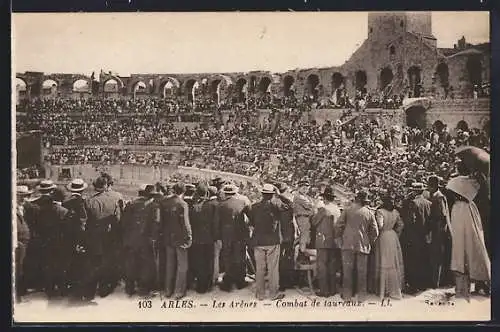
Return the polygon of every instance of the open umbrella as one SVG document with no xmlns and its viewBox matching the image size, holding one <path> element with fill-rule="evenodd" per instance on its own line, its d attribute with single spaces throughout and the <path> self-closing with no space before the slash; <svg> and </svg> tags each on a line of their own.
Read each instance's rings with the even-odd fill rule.
<svg viewBox="0 0 500 332">
<path fill-rule="evenodd" d="M 460 147 L 454 153 L 462 160 L 469 171 L 473 172 L 478 171 L 487 177 L 489 177 L 490 173 L 490 154 L 484 150 L 480 148 L 472 146 L 466 146 Z"/>
</svg>

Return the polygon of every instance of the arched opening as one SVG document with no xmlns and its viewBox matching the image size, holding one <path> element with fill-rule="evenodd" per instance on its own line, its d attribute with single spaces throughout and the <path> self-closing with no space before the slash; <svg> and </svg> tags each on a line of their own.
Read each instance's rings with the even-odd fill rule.
<svg viewBox="0 0 500 332">
<path fill-rule="evenodd" d="M 445 125 L 444 124 L 441 120 L 436 120 L 438 121 L 435 121 L 432 127 L 435 131 L 440 132 L 444 129 Z"/>
<path fill-rule="evenodd" d="M 43 95 L 48 96 L 56 96 L 57 94 L 57 89 L 58 85 L 57 82 L 51 79 L 46 79 L 48 80 L 43 81 L 42 86 Z"/>
<path fill-rule="evenodd" d="M 249 81 L 249 85 L 248 90 L 252 94 L 256 92 L 257 81 L 257 77 L 255 76 L 251 76 Z"/>
<path fill-rule="evenodd" d="M 220 93 L 221 79 L 216 79 L 212 81 L 210 85 L 210 92 L 212 100 L 219 104 L 220 100 Z"/>
<path fill-rule="evenodd" d="M 419 67 L 415 66 L 411 66 L 408 70 L 407 75 L 408 73 L 410 91 L 412 97 L 420 97 L 421 93 L 421 70 Z"/>
<path fill-rule="evenodd" d="M 248 89 L 247 84 L 247 80 L 243 78 L 241 78 L 237 80 L 236 85 L 236 101 L 239 103 L 245 102 L 247 93 L 248 92 L 247 89 Z"/>
<path fill-rule="evenodd" d="M 426 111 L 424 107 L 420 106 L 412 106 L 406 110 L 406 123 L 408 127 L 415 128 L 424 129 L 426 126 Z"/>
<path fill-rule="evenodd" d="M 145 82 L 141 81 L 139 81 L 133 85 L 133 95 L 135 99 L 138 96 L 146 94 L 147 90 L 147 86 Z"/>
<path fill-rule="evenodd" d="M 460 120 L 457 124 L 456 129 L 459 129 L 463 131 L 468 131 L 469 129 L 469 127 L 466 121 L 462 120 Z"/>
<path fill-rule="evenodd" d="M 386 67 L 381 70 L 380 79 L 380 86 L 381 90 L 385 90 L 391 83 L 393 79 L 393 73 L 391 69 L 387 67 Z"/>
<path fill-rule="evenodd" d="M 103 89 L 105 93 L 117 93 L 119 89 L 119 85 L 116 79 L 110 79 L 104 82 L 104 84 Z"/>
<path fill-rule="evenodd" d="M 481 60 L 480 58 L 476 56 L 471 56 L 473 57 L 469 57 L 466 64 L 469 81 L 472 86 L 479 86 L 482 82 L 482 65 Z"/>
<path fill-rule="evenodd" d="M 271 92 L 269 90 L 271 84 L 271 80 L 269 77 L 265 76 L 266 77 L 262 77 L 259 82 L 258 89 L 261 94 L 266 94 L 267 92 Z"/>
<path fill-rule="evenodd" d="M 26 97 L 27 85 L 25 81 L 21 79 L 16 77 L 16 87 L 15 85 L 16 93 L 16 103 L 19 104 L 21 100 L 25 98 Z"/>
<path fill-rule="evenodd" d="M 185 86 L 184 93 L 187 98 L 188 102 L 193 103 L 194 103 L 197 89 L 199 88 L 199 85 L 197 81 L 193 79 L 188 79 L 190 80 L 186 81 Z"/>
<path fill-rule="evenodd" d="M 358 91 L 362 93 L 366 93 L 367 77 L 366 71 L 361 70 L 357 70 L 355 74 L 355 85 L 356 91 Z"/>
<path fill-rule="evenodd" d="M 436 69 L 437 77 L 439 81 L 439 85 L 444 88 L 447 88 L 449 85 L 449 69 L 447 64 L 445 63 L 440 63 L 437 67 Z"/>
<path fill-rule="evenodd" d="M 208 78 L 202 78 L 201 83 L 201 94 L 203 95 L 207 95 L 205 94 L 209 93 L 209 83 Z"/>
<path fill-rule="evenodd" d="M 85 93 L 90 92 L 90 88 L 89 81 L 82 79 L 77 79 L 73 84 L 73 92 L 81 93 Z"/>
<path fill-rule="evenodd" d="M 171 81 L 167 81 L 164 85 L 163 90 L 163 97 L 166 98 L 170 98 L 175 96 L 175 86 Z"/>
<path fill-rule="evenodd" d="M 287 75 L 284 79 L 284 96 L 286 97 L 293 96 L 294 94 L 294 87 L 295 79 L 291 76 Z"/>
<path fill-rule="evenodd" d="M 314 74 L 312 74 L 307 77 L 306 91 L 308 96 L 313 98 L 315 100 L 317 99 L 319 95 L 319 91 L 318 86 L 320 81 L 318 75 Z"/>
<path fill-rule="evenodd" d="M 340 88 L 343 84 L 344 82 L 344 78 L 342 74 L 337 72 L 332 75 L 332 83 L 333 91 Z"/>
</svg>

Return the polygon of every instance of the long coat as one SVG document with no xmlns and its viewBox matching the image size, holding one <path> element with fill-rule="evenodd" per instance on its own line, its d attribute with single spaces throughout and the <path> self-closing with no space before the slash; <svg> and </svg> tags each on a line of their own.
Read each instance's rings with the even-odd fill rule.
<svg viewBox="0 0 500 332">
<path fill-rule="evenodd" d="M 175 195 L 164 199 L 160 202 L 161 227 L 165 245 L 176 247 L 185 246 L 190 247 L 192 243 L 192 231 L 189 219 L 189 209 L 188 204 L 179 196 Z"/>
<path fill-rule="evenodd" d="M 220 228 L 220 236 L 224 246 L 226 243 L 247 241 L 249 236 L 249 229 L 248 225 L 245 221 L 245 211 L 247 210 L 247 206 L 244 201 L 237 197 L 228 196 L 227 198 L 219 202 L 218 215 L 219 220 L 217 222 Z"/>
<path fill-rule="evenodd" d="M 491 279 L 491 263 L 485 245 L 480 214 L 473 200 L 479 191 L 479 185 L 472 179 L 464 176 L 460 176 L 450 180 L 447 186 L 447 188 L 457 194 L 458 198 L 453 204 L 450 217 L 451 221 L 452 250 L 451 265 L 451 270 L 456 271 L 463 274 L 467 273 L 466 266 L 468 267 L 468 272 L 470 279 L 486 281 Z"/>
<path fill-rule="evenodd" d="M 342 243 L 341 250 L 351 250 L 366 254 L 370 253 L 372 245 L 378 236 L 378 226 L 373 212 L 366 206 L 362 206 L 357 203 L 354 203 L 347 209 L 343 211 L 339 219 L 339 232 L 342 237 Z"/>
</svg>

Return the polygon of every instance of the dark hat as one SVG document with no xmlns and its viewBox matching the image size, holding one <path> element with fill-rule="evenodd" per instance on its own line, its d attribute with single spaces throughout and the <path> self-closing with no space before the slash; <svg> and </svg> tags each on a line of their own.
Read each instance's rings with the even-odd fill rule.
<svg viewBox="0 0 500 332">
<path fill-rule="evenodd" d="M 442 181 L 443 180 L 439 177 L 435 175 L 433 175 L 428 178 L 427 183 L 430 186 L 434 186 L 438 187 Z"/>
<path fill-rule="evenodd" d="M 49 192 L 53 190 L 57 187 L 52 180 L 42 180 L 38 186 L 37 185 L 37 190 L 43 193 L 44 192 Z"/>
<path fill-rule="evenodd" d="M 156 186 L 152 184 L 141 184 L 139 188 L 139 193 L 147 195 L 158 195 L 161 193 L 157 191 L 156 190 Z"/>
<path fill-rule="evenodd" d="M 179 194 L 181 194 L 185 192 L 186 191 L 186 187 L 184 183 L 182 182 L 177 182 L 179 183 L 175 183 L 173 186 L 174 193 Z"/>
<path fill-rule="evenodd" d="M 208 189 L 206 185 L 202 183 L 201 183 L 197 185 L 196 190 L 196 194 L 200 197 L 205 197 L 207 195 Z"/>
<path fill-rule="evenodd" d="M 65 190 L 61 187 L 56 187 L 52 193 L 52 196 L 53 200 L 58 202 L 62 202 L 65 200 L 66 194 Z"/>
<path fill-rule="evenodd" d="M 236 194 L 238 191 L 238 187 L 232 184 L 227 184 L 229 185 L 225 185 L 222 189 L 222 192 L 225 194 Z"/>
<path fill-rule="evenodd" d="M 106 179 L 107 184 L 109 185 L 113 185 L 114 183 L 113 179 L 111 175 L 105 172 L 102 172 L 101 175 L 104 179 Z"/>
<path fill-rule="evenodd" d="M 103 191 L 106 187 L 107 183 L 108 183 L 105 177 L 101 176 L 100 175 L 93 183 L 93 185 L 96 191 Z"/>
<path fill-rule="evenodd" d="M 333 186 L 329 185 L 327 185 L 324 190 L 323 193 L 319 194 L 323 197 L 324 197 L 329 200 L 333 200 L 335 197 L 334 190 Z"/>
</svg>

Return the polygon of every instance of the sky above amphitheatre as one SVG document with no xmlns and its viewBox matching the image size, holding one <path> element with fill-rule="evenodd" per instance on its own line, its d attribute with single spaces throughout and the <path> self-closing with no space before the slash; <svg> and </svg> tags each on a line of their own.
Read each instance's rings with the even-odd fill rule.
<svg viewBox="0 0 500 332">
<path fill-rule="evenodd" d="M 305 13 L 291 12 L 273 13 L 61 13 L 39 14 L 16 13 L 12 15 L 13 53 L 13 68 L 15 72 L 38 71 L 49 73 L 78 73 L 89 74 L 94 71 L 98 74 L 101 69 L 126 76 L 132 73 L 172 73 L 227 72 L 262 70 L 281 72 L 291 69 L 342 65 L 367 36 L 367 12 L 309 12 Z M 469 43 L 489 42 L 489 12 L 432 12 L 433 35 L 438 39 L 438 47 L 452 47 L 463 35 Z"/>
</svg>

